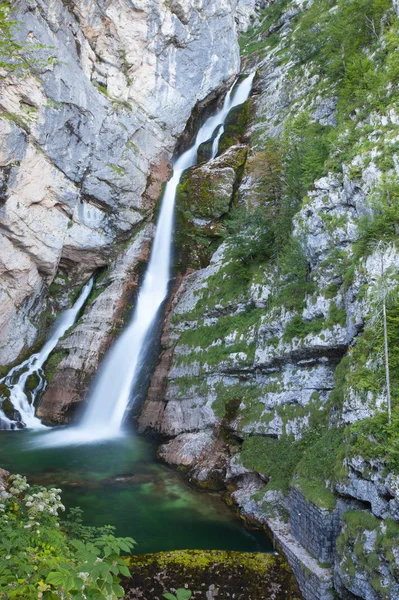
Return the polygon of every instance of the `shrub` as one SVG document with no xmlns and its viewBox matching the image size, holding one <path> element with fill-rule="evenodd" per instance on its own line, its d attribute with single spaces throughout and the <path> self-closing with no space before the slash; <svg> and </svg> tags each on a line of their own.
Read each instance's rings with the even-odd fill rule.
<svg viewBox="0 0 399 600">
<path fill-rule="evenodd" d="M 45 62 L 38 58 L 38 51 L 47 47 L 41 44 L 30 44 L 26 42 L 20 43 L 15 38 L 18 22 L 13 19 L 13 13 L 10 1 L 0 2 L 0 68 L 5 72 L 0 77 L 1 78 L 10 73 L 16 72 L 20 75 L 33 70 L 38 66 L 47 64 L 53 60 L 51 57 Z"/>
<path fill-rule="evenodd" d="M 261 206 L 252 211 L 248 211 L 242 208 L 236 209 L 232 214 L 228 222 L 229 242 L 229 255 L 233 260 L 237 260 L 248 266 L 251 262 L 262 262 L 272 257 L 274 245 L 274 233 L 267 215 Z"/>
<path fill-rule="evenodd" d="M 359 219 L 358 228 L 360 238 L 356 245 L 355 250 L 357 256 L 363 256 L 369 254 L 380 240 L 388 241 L 396 240 L 399 230 L 399 179 L 396 177 L 385 177 L 380 186 L 377 187 L 371 197 L 370 210 L 368 214 Z"/>
<path fill-rule="evenodd" d="M 31 487 L 23 476 L 15 475 L 10 478 L 7 487 L 0 485 L 0 599 L 9 600 L 15 598 L 26 600 L 41 598 L 46 600 L 94 598 L 108 600 L 124 597 L 124 591 L 120 584 L 119 575 L 130 576 L 129 571 L 124 560 L 120 555 L 122 551 L 129 552 L 135 543 L 131 538 L 116 538 L 112 533 L 112 528 L 85 528 L 79 521 L 79 513 L 72 513 L 68 523 L 61 523 L 58 512 L 65 510 L 60 497 L 61 490 L 53 488 Z M 75 534 L 81 535 L 81 540 L 74 539 Z"/>
</svg>

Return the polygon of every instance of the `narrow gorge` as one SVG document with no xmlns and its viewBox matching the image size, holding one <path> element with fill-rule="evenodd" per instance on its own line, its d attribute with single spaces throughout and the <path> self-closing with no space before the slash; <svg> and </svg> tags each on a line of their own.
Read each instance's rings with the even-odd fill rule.
<svg viewBox="0 0 399 600">
<path fill-rule="evenodd" d="M 0 535 L 5 540 L 0 561 L 0 598 L 163 598 L 228 598 L 312 600 L 399 600 L 399 304 L 399 5 L 393 0 L 18 0 L 0 5 L 0 455 L 0 479 Z M 21 507 L 30 484 L 55 517 L 59 486 L 72 519 L 61 522 L 60 534 L 79 538 L 87 552 L 106 547 L 93 532 L 110 522 L 118 535 L 132 536 L 138 543 L 107 541 L 119 573 L 94 576 L 80 546 L 61 551 L 52 537 L 21 542 L 41 570 L 41 551 L 53 561 L 39 577 L 12 572 L 29 554 L 17 553 L 10 523 L 23 530 L 22 512 L 43 531 L 30 499 Z M 56 561 L 57 551 L 69 556 L 70 567 Z M 87 582 L 96 577 L 96 596 Z M 68 570 L 77 574 L 66 584 Z M 126 563 L 119 554 L 133 554 Z"/>
</svg>

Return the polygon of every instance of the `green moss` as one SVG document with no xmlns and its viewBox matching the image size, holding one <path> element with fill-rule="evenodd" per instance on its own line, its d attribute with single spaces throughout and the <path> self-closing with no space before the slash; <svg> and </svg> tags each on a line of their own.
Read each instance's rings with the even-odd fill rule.
<svg viewBox="0 0 399 600">
<path fill-rule="evenodd" d="M 6 416 L 7 417 L 12 420 L 14 419 L 15 411 L 15 409 L 12 403 L 8 397 L 2 396 L 0 404 L 3 411 Z"/>
<path fill-rule="evenodd" d="M 326 323 L 324 317 L 319 317 L 312 321 L 308 321 L 304 319 L 299 315 L 295 315 L 291 321 L 287 323 L 284 333 L 283 337 L 284 341 L 289 341 L 295 338 L 303 339 L 310 334 L 319 334 L 322 330 L 326 328 Z"/>
<path fill-rule="evenodd" d="M 391 598 L 390 589 L 381 581 L 380 566 L 383 561 L 388 568 L 391 576 L 396 579 L 398 575 L 398 568 L 392 550 L 399 546 L 399 525 L 391 519 L 382 521 L 373 516 L 369 511 L 351 511 L 344 512 L 343 519 L 344 526 L 336 544 L 338 553 L 344 560 L 345 570 L 343 575 L 351 580 L 361 570 L 365 571 L 372 586 L 379 593 L 379 597 L 387 600 Z M 376 532 L 374 547 L 370 549 L 368 532 Z"/>
<path fill-rule="evenodd" d="M 307 500 L 319 506 L 332 509 L 336 506 L 336 497 L 331 490 L 336 476 L 336 471 L 337 457 L 344 440 L 344 428 L 332 428 L 325 433 L 316 443 L 305 449 L 302 457 L 297 466 L 294 480 L 295 484 L 302 492 Z"/>
<path fill-rule="evenodd" d="M 60 363 L 69 353 L 65 350 L 57 350 L 51 354 L 44 365 L 44 370 L 46 378 L 48 383 L 50 383 L 54 376 Z"/>
<path fill-rule="evenodd" d="M 119 176 L 121 177 L 127 174 L 127 172 L 125 168 L 119 165 L 113 163 L 109 163 L 107 166 L 115 173 Z"/>
<path fill-rule="evenodd" d="M 231 110 L 226 118 L 224 125 L 224 131 L 219 142 L 219 153 L 221 153 L 230 147 L 236 144 L 242 143 L 247 129 L 250 112 L 250 105 L 251 101 L 250 99 Z"/>
<path fill-rule="evenodd" d="M 241 179 L 247 155 L 247 148 L 242 148 L 224 157 L 223 167 L 228 167 L 233 169 L 235 173 L 233 184 L 231 197 L 226 196 L 225 184 L 226 180 L 226 172 L 222 170 L 212 169 L 205 171 L 200 167 L 192 169 L 186 172 L 177 188 L 176 207 L 176 245 L 178 249 L 178 264 L 181 270 L 189 268 L 200 268 L 208 265 L 212 255 L 221 241 L 223 233 L 223 219 L 229 212 L 234 199 L 234 193 Z"/>
<path fill-rule="evenodd" d="M 250 336 L 251 330 L 259 321 L 263 312 L 259 309 L 251 309 L 233 316 L 229 315 L 218 319 L 215 325 L 211 325 L 205 326 L 198 324 L 196 328 L 186 330 L 181 333 L 180 343 L 194 349 L 201 348 L 204 352 L 203 356 L 198 358 L 203 361 L 208 360 L 210 355 L 227 355 L 238 352 L 253 353 L 252 344 L 247 341 Z M 228 335 L 236 333 L 235 341 L 227 345 L 225 339 Z M 186 363 L 185 357 L 180 358 Z M 216 342 L 218 345 L 211 346 Z"/>
<path fill-rule="evenodd" d="M 254 553 L 250 554 L 234 552 L 214 551 L 176 551 L 153 554 L 132 556 L 129 559 L 129 567 L 132 574 L 131 581 L 124 580 L 124 590 L 132 590 L 135 594 L 147 591 L 150 584 L 152 596 L 155 600 L 161 599 L 165 589 L 174 590 L 179 587 L 185 587 L 193 590 L 193 598 L 202 598 L 205 590 L 213 583 L 223 597 L 231 597 L 239 592 L 252 600 L 263 600 L 268 593 L 275 595 L 276 600 L 283 600 L 288 593 L 291 600 L 299 600 L 300 596 L 298 589 L 287 563 L 281 556 L 262 553 Z"/>
<path fill-rule="evenodd" d="M 29 391 L 33 391 L 39 385 L 40 381 L 40 379 L 37 373 L 33 373 L 27 380 L 26 385 L 26 389 Z"/>
</svg>

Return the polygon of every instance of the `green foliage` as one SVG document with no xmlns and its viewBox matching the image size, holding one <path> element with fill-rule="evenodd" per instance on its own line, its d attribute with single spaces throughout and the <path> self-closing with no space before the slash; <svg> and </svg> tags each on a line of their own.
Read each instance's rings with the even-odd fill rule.
<svg viewBox="0 0 399 600">
<path fill-rule="evenodd" d="M 50 64 L 54 61 L 51 57 L 46 61 L 39 59 L 37 53 L 46 47 L 41 44 L 30 44 L 26 42 L 20 42 L 16 41 L 15 36 L 18 26 L 18 22 L 13 19 L 13 11 L 10 1 L 4 1 L 0 3 L 0 68 L 7 74 L 15 72 L 20 76 L 27 72 L 34 71 L 37 67 Z"/>
<path fill-rule="evenodd" d="M 237 209 L 232 213 L 227 225 L 229 235 L 229 257 L 233 259 L 241 262 L 246 266 L 253 262 L 260 263 L 272 257 L 274 250 L 274 233 L 267 215 L 261 207 L 257 207 L 254 211 L 250 212 L 242 208 Z"/>
<path fill-rule="evenodd" d="M 0 68 L 4 69 L 8 72 L 17 70 L 20 67 L 26 66 L 25 60 L 22 56 L 23 46 L 14 40 L 13 35 L 17 22 L 12 19 L 12 14 L 10 2 L 0 2 Z"/>
<path fill-rule="evenodd" d="M 242 463 L 246 468 L 257 471 L 271 479 L 266 488 L 281 490 L 287 493 L 298 465 L 304 456 L 312 456 L 307 460 L 317 460 L 318 445 L 313 455 L 313 447 L 326 430 L 325 415 L 321 412 L 310 419 L 310 427 L 299 440 L 294 440 L 292 436 L 283 435 L 281 439 L 254 435 L 244 441 L 241 455 Z M 308 463 L 304 463 L 303 470 Z"/>
<path fill-rule="evenodd" d="M 248 158 L 246 168 L 252 179 L 252 189 L 259 198 L 263 207 L 270 206 L 271 208 L 277 207 L 281 199 L 284 190 L 283 173 L 283 157 L 281 149 L 281 145 L 276 139 L 268 139 L 263 148 L 256 151 L 253 155 Z"/>
<path fill-rule="evenodd" d="M 399 525 L 391 519 L 379 520 L 368 511 L 351 510 L 344 513 L 343 518 L 343 527 L 341 533 L 337 539 L 336 548 L 342 562 L 344 579 L 349 580 L 354 579 L 359 570 L 365 571 L 372 586 L 380 598 L 388 600 L 392 597 L 390 588 L 385 583 L 381 576 L 380 567 L 382 563 L 388 568 L 391 576 L 395 579 L 399 576 L 393 550 L 399 545 Z M 368 533 L 373 532 L 375 536 L 373 540 Z M 374 541 L 370 548 L 370 540 Z"/>
<path fill-rule="evenodd" d="M 245 354 L 249 362 L 253 361 L 255 349 L 254 343 L 248 344 L 247 340 L 252 329 L 259 320 L 261 316 L 261 311 L 250 306 L 248 310 L 233 316 L 228 315 L 217 320 L 216 325 L 198 325 L 196 328 L 183 331 L 180 342 L 184 345 L 186 345 L 195 351 L 184 355 L 179 355 L 177 362 L 180 364 L 188 364 L 195 360 L 200 360 L 201 364 L 216 364 L 223 360 L 228 359 L 231 354 L 241 352 Z M 226 344 L 225 338 L 230 334 L 236 333 L 235 339 L 232 343 Z"/>
<path fill-rule="evenodd" d="M 375 72 L 373 62 L 366 55 L 364 50 L 374 45 L 383 33 L 382 17 L 391 7 L 391 0 L 339 0 L 336 4 L 336 10 L 331 11 L 331 2 L 327 0 L 316 0 L 302 18 L 296 31 L 294 39 L 296 55 L 301 63 L 305 63 L 311 60 L 316 61 L 322 74 L 328 77 L 331 82 L 343 81 L 340 86 L 341 100 L 350 101 L 352 96 L 368 90 L 374 83 Z"/>
<path fill-rule="evenodd" d="M 337 324 L 343 327 L 346 325 L 346 321 L 347 317 L 346 311 L 344 307 L 338 307 L 336 303 L 332 302 L 330 306 L 329 314 L 329 318 L 326 322 L 326 326 L 329 328 Z"/>
<path fill-rule="evenodd" d="M 381 309 L 381 301 L 378 297 L 371 302 L 372 309 L 362 335 L 358 337 L 354 346 L 350 348 L 347 355 L 342 359 L 335 372 L 335 386 L 330 396 L 329 403 L 333 411 L 339 410 L 342 406 L 346 395 L 350 389 L 354 390 L 357 394 L 365 400 L 367 395 L 371 393 L 374 397 L 380 393 L 384 393 L 385 385 L 385 372 L 383 360 L 383 325 L 382 320 L 378 315 Z M 389 362 L 391 378 L 392 405 L 399 405 L 399 310 L 398 287 L 394 285 L 387 300 L 387 314 L 389 357 Z M 370 402 L 370 398 L 366 401 Z"/>
<path fill-rule="evenodd" d="M 176 590 L 176 595 L 170 593 L 166 593 L 162 595 L 168 600 L 190 600 L 192 593 L 191 591 L 184 588 L 180 588 Z"/>
<path fill-rule="evenodd" d="M 262 11 L 260 26 L 258 26 L 251 28 L 241 36 L 239 41 L 242 56 L 245 56 L 261 52 L 268 45 L 274 42 L 276 39 L 273 35 L 277 24 L 288 4 L 290 0 L 279 0 L 278 2 L 274 2 Z"/>
<path fill-rule="evenodd" d="M 395 473 L 399 473 L 399 409 L 396 407 L 392 412 L 392 423 L 388 424 L 388 418 L 386 412 L 378 413 L 371 418 L 365 419 L 352 425 L 348 429 L 346 439 L 346 454 L 348 457 L 361 456 L 366 460 L 379 459 L 385 464 L 388 470 Z"/>
<path fill-rule="evenodd" d="M 310 271 L 308 261 L 303 246 L 297 239 L 289 238 L 279 256 L 278 264 L 280 277 L 277 283 L 277 287 L 273 294 L 272 302 L 273 306 L 279 306 L 283 305 L 290 310 L 299 310 L 303 307 L 305 298 L 307 294 L 311 294 L 314 290 L 314 285 L 309 276 Z"/>
<path fill-rule="evenodd" d="M 288 492 L 289 486 L 297 464 L 301 455 L 298 444 L 289 439 L 280 440 L 272 438 L 260 436 L 252 436 L 244 441 L 243 448 L 241 455 L 242 462 L 245 467 L 259 472 L 269 478 L 268 489 L 281 489 L 284 493 Z"/>
<path fill-rule="evenodd" d="M 309 115 L 306 111 L 302 111 L 297 116 L 289 118 L 285 121 L 284 133 L 282 140 L 282 151 L 284 159 L 284 177 L 286 196 L 290 199 L 290 203 L 286 210 L 297 211 L 296 203 L 300 202 L 307 192 L 313 185 L 314 181 L 325 174 L 325 163 L 329 155 L 329 134 L 332 128 L 327 126 L 323 126 L 311 120 Z"/>
<path fill-rule="evenodd" d="M 304 451 L 303 455 L 296 467 L 296 474 L 295 485 L 299 487 L 305 496 L 306 500 L 327 508 L 331 508 L 335 507 L 336 499 L 331 490 L 332 484 L 334 483 L 337 459 L 344 437 L 344 428 L 332 428 L 325 433 L 314 445 Z"/>
<path fill-rule="evenodd" d="M 305 320 L 299 315 L 295 315 L 291 321 L 287 324 L 284 333 L 283 339 L 286 341 L 296 338 L 302 339 L 311 333 L 315 334 L 319 334 L 325 327 L 325 321 L 323 317 L 319 317 L 314 320 L 310 321 Z"/>
<path fill-rule="evenodd" d="M 10 478 L 7 489 L 3 487 L 0 502 L 0 598 L 10 600 L 14 598 L 29 600 L 40 598 L 47 600 L 55 600 L 59 598 L 81 600 L 85 598 L 109 600 L 124 597 L 124 591 L 120 584 L 120 576 L 130 576 L 124 559 L 120 556 L 121 552 L 130 552 L 135 542 L 130 538 L 115 538 L 110 528 L 102 528 L 96 531 L 91 527 L 86 531 L 79 520 L 80 516 L 76 511 L 70 517 L 66 526 L 59 520 L 58 512 L 64 509 L 60 496 L 61 490 L 29 486 L 23 476 L 15 475 Z M 73 534 L 79 534 L 83 539 L 73 539 Z"/>
<path fill-rule="evenodd" d="M 397 239 L 399 228 L 399 179 L 396 176 L 383 178 L 381 185 L 377 187 L 371 197 L 370 204 L 370 212 L 359 219 L 358 228 L 360 238 L 355 247 L 356 256 L 364 256 L 371 253 L 381 239 L 388 242 Z"/>
</svg>

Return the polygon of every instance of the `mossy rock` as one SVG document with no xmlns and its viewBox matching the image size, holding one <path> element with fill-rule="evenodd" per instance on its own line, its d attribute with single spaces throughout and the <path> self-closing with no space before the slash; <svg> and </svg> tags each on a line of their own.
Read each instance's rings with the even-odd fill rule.
<svg viewBox="0 0 399 600">
<path fill-rule="evenodd" d="M 27 380 L 26 384 L 26 388 L 28 391 L 32 391 L 36 389 L 40 382 L 40 378 L 37 373 L 33 373 Z"/>
<path fill-rule="evenodd" d="M 242 146 L 232 148 L 217 160 L 212 163 L 195 167 L 186 172 L 177 190 L 176 209 L 176 246 L 178 250 L 178 265 L 181 269 L 192 268 L 202 268 L 208 265 L 211 257 L 220 241 L 224 231 L 223 220 L 228 213 L 234 200 L 235 193 L 242 176 L 247 156 L 247 148 Z"/>
<path fill-rule="evenodd" d="M 244 145 L 233 148 L 213 162 L 208 165 L 202 165 L 193 168 L 185 173 L 178 187 L 176 203 L 178 207 L 191 213 L 193 217 L 201 219 L 217 219 L 228 212 L 237 178 L 241 176 L 247 157 L 247 149 Z"/>
<path fill-rule="evenodd" d="M 242 104 L 231 109 L 225 121 L 225 129 L 219 143 L 219 154 L 232 146 L 243 142 L 246 134 L 250 115 L 250 99 Z"/>
<path fill-rule="evenodd" d="M 0 383 L 0 398 L 7 398 L 9 395 L 9 389 L 5 383 Z"/>
<path fill-rule="evenodd" d="M 52 380 L 55 374 L 62 359 L 68 355 L 68 351 L 64 350 L 59 350 L 52 353 L 46 362 L 44 366 L 44 370 L 46 378 L 48 383 Z"/>
<path fill-rule="evenodd" d="M 6 417 L 12 421 L 18 421 L 20 416 L 18 412 L 19 411 L 16 411 L 13 405 L 8 397 L 7 397 L 2 401 L 1 408 L 2 410 L 6 416 Z"/>
<path fill-rule="evenodd" d="M 213 139 L 211 139 L 201 144 L 198 149 L 197 154 L 197 160 L 198 164 L 200 164 L 206 162 L 211 159 L 212 155 Z"/>
<path fill-rule="evenodd" d="M 205 599 L 212 590 L 218 590 L 218 596 L 224 600 L 232 598 L 237 599 L 265 600 L 269 599 L 280 600 L 284 599 L 299 600 L 301 596 L 294 577 L 285 559 L 279 555 L 255 553 L 244 553 L 225 551 L 200 551 L 190 550 L 141 555 L 129 557 L 129 565 L 132 577 L 124 580 L 123 586 L 126 591 L 126 598 L 132 600 L 139 597 L 145 600 L 161 600 L 165 592 L 173 593 L 177 588 L 186 588 L 192 590 L 192 599 Z"/>
</svg>

